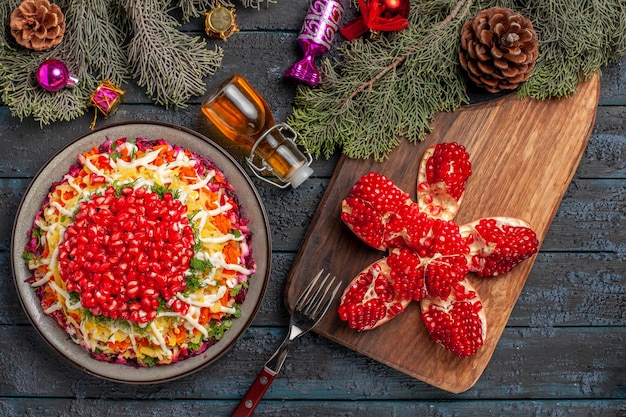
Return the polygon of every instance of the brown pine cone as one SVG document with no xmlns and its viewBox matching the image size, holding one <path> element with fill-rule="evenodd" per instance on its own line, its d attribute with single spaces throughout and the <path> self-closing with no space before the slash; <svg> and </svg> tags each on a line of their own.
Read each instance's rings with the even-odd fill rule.
<svg viewBox="0 0 626 417">
<path fill-rule="evenodd" d="M 508 8 L 493 7 L 484 10 L 462 27 L 459 51 L 460 64 L 467 72 L 471 80 L 488 91 L 494 93 L 504 90 L 513 90 L 521 83 L 528 79 L 538 56 L 538 40 L 530 20 Z"/>
<path fill-rule="evenodd" d="M 47 0 L 25 0 L 11 13 L 10 20 L 10 26 L 11 32 L 18 44 L 27 48 L 42 51 L 50 48 L 61 42 L 65 29 L 65 20 L 62 12 L 58 5 L 52 4 Z"/>
</svg>

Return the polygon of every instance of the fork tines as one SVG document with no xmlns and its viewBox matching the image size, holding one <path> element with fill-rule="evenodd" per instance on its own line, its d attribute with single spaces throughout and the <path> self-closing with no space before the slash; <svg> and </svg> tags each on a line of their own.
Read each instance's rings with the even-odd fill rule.
<svg viewBox="0 0 626 417">
<path fill-rule="evenodd" d="M 315 319 L 324 314 L 339 290 L 341 284 L 341 280 L 335 285 L 329 298 L 327 296 L 335 281 L 336 277 L 334 275 L 329 282 L 330 274 L 329 272 L 318 285 L 318 283 L 323 273 L 323 268 L 317 274 L 299 298 L 295 306 L 295 309 L 308 316 Z"/>
</svg>

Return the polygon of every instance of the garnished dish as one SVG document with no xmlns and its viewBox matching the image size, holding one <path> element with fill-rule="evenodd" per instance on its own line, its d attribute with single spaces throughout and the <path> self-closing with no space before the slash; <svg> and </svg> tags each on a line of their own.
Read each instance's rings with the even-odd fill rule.
<svg viewBox="0 0 626 417">
<path fill-rule="evenodd" d="M 80 344 L 98 359 L 144 366 L 169 364 L 201 352 L 221 338 L 239 312 L 239 305 L 244 301 L 249 278 L 255 267 L 250 246 L 250 232 L 246 219 L 241 216 L 234 190 L 222 173 L 211 162 L 166 141 L 120 138 L 78 155 L 78 164 L 72 166 L 60 182 L 53 185 L 34 223 L 24 255 L 33 276 L 29 283 L 37 291 L 44 312 L 54 317 L 76 343 Z"/>
<path fill-rule="evenodd" d="M 36 295 L 36 299 L 43 314 L 52 318 L 66 332 L 66 339 L 84 349 L 93 360 L 140 369 L 160 368 L 200 356 L 212 346 L 220 343 L 238 320 L 251 321 L 250 307 L 242 314 L 250 287 L 257 278 L 256 250 L 245 205 L 240 205 L 240 192 L 212 159 L 163 138 L 152 139 L 141 136 L 121 136 L 113 138 L 107 135 L 105 140 L 78 153 L 67 171 L 57 178 L 47 178 L 49 188 L 31 223 L 23 250 L 24 261 L 30 274 L 24 281 Z M 265 287 L 264 283 L 254 291 L 254 313 Z M 260 249 L 263 273 L 266 269 L 267 246 Z"/>
</svg>

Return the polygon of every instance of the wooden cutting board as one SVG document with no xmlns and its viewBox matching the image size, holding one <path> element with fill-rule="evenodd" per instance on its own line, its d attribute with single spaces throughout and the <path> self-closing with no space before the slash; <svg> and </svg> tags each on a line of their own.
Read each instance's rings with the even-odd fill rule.
<svg viewBox="0 0 626 417">
<path fill-rule="evenodd" d="M 382 164 L 371 160 L 354 160 L 343 157 L 339 162 L 305 237 L 289 276 L 285 295 L 287 307 L 291 310 L 299 294 L 319 269 L 324 268 L 342 280 L 345 288 L 357 273 L 386 254 L 370 248 L 356 238 L 340 220 L 341 202 L 358 178 L 369 171 L 379 172 L 390 178 L 401 188 L 416 198 L 417 170 L 424 151 L 430 144 L 455 141 L 465 146 L 470 154 L 473 174 L 468 180 L 465 197 L 455 220 L 460 224 L 491 216 L 506 216 L 522 218 L 530 222 L 542 243 L 562 198 L 576 170 L 593 128 L 601 84 L 596 76 L 580 85 L 577 93 L 570 98 L 542 101 L 519 99 L 513 94 L 485 103 L 468 106 L 454 112 L 437 114 L 431 132 L 425 141 L 417 145 L 404 141 Z M 483 301 L 488 323 L 487 337 L 483 346 L 475 356 L 465 359 L 457 358 L 431 339 L 420 318 L 419 304 L 413 302 L 406 311 L 389 322 L 371 331 L 355 332 L 337 317 L 338 299 L 316 329 L 317 333 L 409 375 L 447 391 L 458 393 L 468 390 L 475 384 L 489 362 L 534 262 L 534 257 L 525 261 L 509 273 L 495 278 L 479 278 L 469 275 Z"/>
</svg>

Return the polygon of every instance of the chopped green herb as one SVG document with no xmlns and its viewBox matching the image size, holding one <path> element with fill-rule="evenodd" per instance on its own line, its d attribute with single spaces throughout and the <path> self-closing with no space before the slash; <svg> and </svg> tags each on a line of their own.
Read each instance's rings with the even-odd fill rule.
<svg viewBox="0 0 626 417">
<path fill-rule="evenodd" d="M 209 261 L 211 260 L 201 260 L 196 257 L 193 257 L 190 261 L 190 268 L 201 272 L 205 272 L 209 270 L 214 268 L 214 265 Z"/>
<path fill-rule="evenodd" d="M 114 152 L 109 155 L 110 159 L 114 161 L 118 160 L 122 156 L 120 152 Z"/>
<path fill-rule="evenodd" d="M 69 293 L 70 304 L 77 304 L 79 301 L 80 303 L 80 295 L 75 291 L 73 291 Z"/>
<path fill-rule="evenodd" d="M 143 363 L 148 366 L 155 366 L 158 362 L 158 358 L 156 358 L 148 356 L 144 356 L 142 360 Z"/>
<path fill-rule="evenodd" d="M 151 191 L 156 194 L 162 199 L 164 198 L 165 194 L 170 193 L 174 199 L 178 199 L 180 196 L 180 190 L 172 190 L 169 186 L 165 185 L 157 184 L 155 184 L 151 186 Z"/>
<path fill-rule="evenodd" d="M 202 288 L 202 279 L 201 275 L 192 271 L 193 272 L 186 277 L 187 288 L 184 293 L 184 294 L 188 294 Z"/>
<path fill-rule="evenodd" d="M 239 284 L 234 287 L 230 290 L 230 295 L 234 297 L 234 296 L 238 295 L 241 290 L 245 288 L 248 288 L 249 285 L 248 282 L 244 282 L 244 283 Z"/>
<path fill-rule="evenodd" d="M 138 180 L 139 179 L 136 179 L 130 182 L 121 183 L 117 181 L 117 180 L 113 182 L 112 186 L 115 190 L 115 196 L 119 198 L 122 194 L 122 190 L 126 187 L 134 187 L 134 186 Z"/>
</svg>

